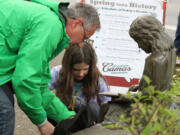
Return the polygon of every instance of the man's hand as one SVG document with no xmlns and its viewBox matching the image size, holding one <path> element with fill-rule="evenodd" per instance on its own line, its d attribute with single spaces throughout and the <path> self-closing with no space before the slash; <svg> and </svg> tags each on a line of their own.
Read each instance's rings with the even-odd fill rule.
<svg viewBox="0 0 180 135">
<path fill-rule="evenodd" d="M 53 135 L 54 131 L 54 126 L 48 121 L 41 127 L 39 127 L 39 132 L 40 130 L 41 135 Z"/>
</svg>

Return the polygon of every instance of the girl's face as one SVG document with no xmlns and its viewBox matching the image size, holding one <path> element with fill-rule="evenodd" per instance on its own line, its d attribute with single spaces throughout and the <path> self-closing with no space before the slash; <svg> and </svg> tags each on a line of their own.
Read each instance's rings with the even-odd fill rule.
<svg viewBox="0 0 180 135">
<path fill-rule="evenodd" d="M 83 62 L 84 63 L 76 64 L 74 65 L 73 68 L 72 72 L 75 80 L 80 81 L 88 74 L 89 69 L 89 65 L 87 65 L 87 64 Z"/>
</svg>

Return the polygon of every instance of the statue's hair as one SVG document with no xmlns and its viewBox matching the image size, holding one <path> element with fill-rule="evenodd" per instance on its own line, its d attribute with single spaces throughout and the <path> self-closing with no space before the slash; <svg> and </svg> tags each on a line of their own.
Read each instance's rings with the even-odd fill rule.
<svg viewBox="0 0 180 135">
<path fill-rule="evenodd" d="M 150 16 L 142 16 L 135 19 L 132 23 L 130 27 L 129 32 L 130 36 L 136 41 L 141 41 L 146 44 L 151 46 L 153 51 L 167 51 L 172 49 L 173 47 L 173 42 L 169 35 L 167 35 L 163 29 L 163 26 L 159 20 L 158 21 L 155 17 L 148 15 Z"/>
<path fill-rule="evenodd" d="M 100 21 L 99 16 L 96 9 L 92 6 L 88 4 L 80 2 L 78 3 L 77 3 L 71 6 L 68 10 L 68 17 L 74 19 L 80 18 L 83 19 L 84 23 L 82 24 L 84 24 L 84 28 L 87 30 L 89 30 L 93 27 L 92 26 L 96 25 L 97 30 L 100 29 Z"/>
</svg>

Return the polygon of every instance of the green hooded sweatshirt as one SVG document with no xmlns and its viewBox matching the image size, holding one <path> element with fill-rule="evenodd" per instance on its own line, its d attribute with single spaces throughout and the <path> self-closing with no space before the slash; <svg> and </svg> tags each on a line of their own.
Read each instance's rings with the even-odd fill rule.
<svg viewBox="0 0 180 135">
<path fill-rule="evenodd" d="M 31 2 L 20 0 L 0 0 L 0 85 L 4 84 L 9 81 L 12 81 L 13 87 L 20 107 L 27 115 L 33 123 L 37 125 L 41 125 L 46 120 L 47 116 L 52 119 L 56 120 L 57 122 L 75 115 L 75 111 L 69 111 L 65 105 L 48 89 L 48 84 L 51 78 L 49 64 L 50 60 L 59 54 L 62 50 L 68 46 L 69 37 L 65 32 L 65 25 L 63 20 L 59 14 L 58 10 L 59 2 L 51 0 L 32 0 L 35 2 Z"/>
</svg>

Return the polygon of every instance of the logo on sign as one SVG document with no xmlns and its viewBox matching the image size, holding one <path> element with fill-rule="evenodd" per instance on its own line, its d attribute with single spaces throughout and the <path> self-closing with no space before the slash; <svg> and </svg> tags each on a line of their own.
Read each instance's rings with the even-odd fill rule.
<svg viewBox="0 0 180 135">
<path fill-rule="evenodd" d="M 103 73 L 104 72 L 109 72 L 113 74 L 120 74 L 118 73 L 122 74 L 123 72 L 123 74 L 128 72 L 132 70 L 132 68 L 128 65 L 118 65 L 114 63 L 102 63 L 103 68 L 102 66 Z"/>
</svg>

